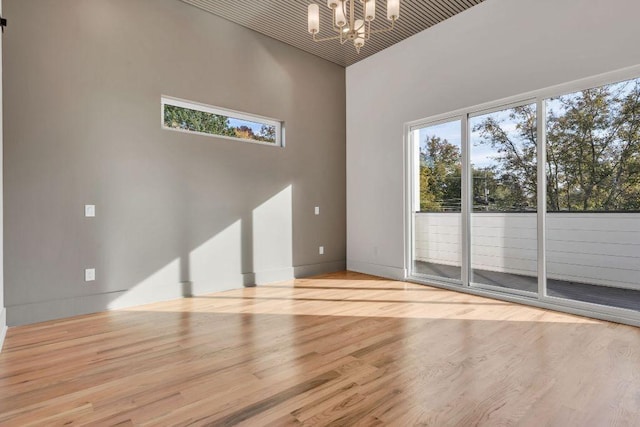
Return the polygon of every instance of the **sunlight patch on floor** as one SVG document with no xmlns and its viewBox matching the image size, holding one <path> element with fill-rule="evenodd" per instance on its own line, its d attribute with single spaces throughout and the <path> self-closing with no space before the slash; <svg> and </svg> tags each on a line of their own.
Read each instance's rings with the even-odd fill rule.
<svg viewBox="0 0 640 427">
<path fill-rule="evenodd" d="M 523 322 L 602 324 L 601 321 L 511 303 L 412 284 L 383 280 L 359 280 L 355 286 L 353 280 L 345 281 L 329 278 L 300 280 L 252 288 L 239 289 L 164 303 L 154 304 L 152 308 L 140 306 L 128 310 L 138 311 L 219 313 L 330 316 L 342 316 L 431 319 L 476 320 Z M 305 288 L 296 288 L 292 282 Z"/>
</svg>

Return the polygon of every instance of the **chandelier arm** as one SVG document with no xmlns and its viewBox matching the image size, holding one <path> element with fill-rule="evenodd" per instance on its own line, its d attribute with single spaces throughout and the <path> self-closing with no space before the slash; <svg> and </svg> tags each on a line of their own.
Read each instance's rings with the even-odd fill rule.
<svg viewBox="0 0 640 427">
<path fill-rule="evenodd" d="M 390 27 L 382 29 L 372 30 L 369 31 L 369 34 L 376 34 L 388 32 L 393 30 L 396 19 L 394 19 L 393 21 L 392 19 L 391 25 Z"/>
<path fill-rule="evenodd" d="M 313 37 L 313 41 L 318 42 L 333 40 L 341 40 L 341 35 L 336 36 L 332 36 L 328 37 L 318 38 L 314 32 Z"/>
</svg>

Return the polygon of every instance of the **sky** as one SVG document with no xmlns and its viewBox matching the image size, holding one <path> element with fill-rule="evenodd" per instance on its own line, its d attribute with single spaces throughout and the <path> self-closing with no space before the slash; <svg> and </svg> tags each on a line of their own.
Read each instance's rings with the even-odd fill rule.
<svg viewBox="0 0 640 427">
<path fill-rule="evenodd" d="M 436 136 L 446 140 L 451 144 L 455 145 L 461 150 L 461 121 L 454 121 L 437 125 L 421 128 L 419 132 L 420 144 L 421 149 L 425 147 L 425 141 L 432 136 Z M 489 145 L 480 145 L 478 146 L 472 146 L 471 155 L 471 163 L 477 167 L 483 167 L 488 166 L 494 163 L 491 159 L 494 150 Z M 479 136 L 472 133 L 471 138 L 472 144 L 477 141 Z"/>
<path fill-rule="evenodd" d="M 446 123 L 424 127 L 419 130 L 420 147 L 423 148 L 428 137 L 435 136 L 445 139 L 450 143 L 461 149 L 461 120 L 456 120 Z M 496 164 L 495 158 L 499 155 L 490 145 L 481 143 L 480 132 L 472 132 L 470 136 L 471 148 L 471 162 L 475 167 L 480 168 L 491 166 Z M 481 122 L 488 117 L 492 117 L 502 124 L 502 129 L 506 131 L 515 140 L 517 140 L 516 129 L 516 123 L 510 122 L 509 115 L 510 110 L 504 110 L 481 116 L 470 118 L 469 125 L 471 129 L 477 124 Z"/>
<path fill-rule="evenodd" d="M 262 124 L 254 122 L 243 120 L 231 118 L 229 118 L 229 123 L 231 127 L 235 128 L 243 126 L 247 126 L 253 130 L 254 134 L 259 134 L 262 126 Z"/>
<path fill-rule="evenodd" d="M 422 149 L 428 136 L 437 136 L 460 148 L 461 146 L 461 120 L 456 120 L 442 124 L 424 127 L 419 130 L 420 145 Z M 481 168 L 490 166 L 496 164 L 495 158 L 499 154 L 488 144 L 481 144 L 480 132 L 472 132 L 470 136 L 471 148 L 471 163 L 476 167 Z M 510 121 L 509 116 L 511 109 L 507 109 L 480 116 L 469 118 L 469 125 L 471 129 L 483 120 L 490 116 L 501 123 L 501 128 L 508 133 L 513 141 L 517 141 L 519 137 L 516 132 L 516 123 Z M 632 80 L 615 83 L 607 86 L 612 93 L 618 92 L 618 96 L 627 96 L 633 89 L 635 84 L 640 83 L 640 79 L 632 79 Z M 561 101 L 564 98 L 574 96 L 580 92 L 574 94 L 569 94 L 547 100 L 547 111 L 551 113 L 561 114 L 565 111 Z"/>
</svg>

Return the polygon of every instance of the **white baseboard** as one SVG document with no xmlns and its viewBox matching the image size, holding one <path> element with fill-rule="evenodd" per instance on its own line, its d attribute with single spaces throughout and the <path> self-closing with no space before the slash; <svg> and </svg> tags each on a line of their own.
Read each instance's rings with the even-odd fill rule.
<svg viewBox="0 0 640 427">
<path fill-rule="evenodd" d="M 232 275 L 214 280 L 176 283 L 151 282 L 134 287 L 130 289 L 54 300 L 20 304 L 8 307 L 2 312 L 1 325 L 16 326 L 105 311 L 112 309 L 119 309 L 192 296 L 207 294 L 254 285 L 258 285 L 291 280 L 295 278 L 344 270 L 345 262 L 330 262 L 325 263 L 269 270 L 242 274 Z"/>
<path fill-rule="evenodd" d="M 9 326 L 17 326 L 76 316 L 105 311 L 112 309 L 117 309 L 154 302 L 179 298 L 182 296 L 178 291 L 177 285 L 175 295 L 169 296 L 154 294 L 143 297 L 133 290 L 132 295 L 127 295 L 127 291 L 119 291 L 107 293 L 73 297 L 64 299 L 22 304 L 7 307 L 7 321 Z"/>
<path fill-rule="evenodd" d="M 301 278 L 324 274 L 337 272 L 346 270 L 346 261 L 342 260 L 343 261 L 337 261 L 314 264 L 304 265 L 294 267 L 294 274 L 295 278 Z"/>
<path fill-rule="evenodd" d="M 7 307 L 7 322 L 9 326 L 16 326 L 41 322 L 63 318 L 100 312 L 183 298 L 193 295 L 199 295 L 238 288 L 242 288 L 242 274 L 235 277 L 222 279 L 215 283 L 196 283 L 195 290 L 190 282 L 175 283 L 155 283 L 148 285 L 141 285 L 125 290 L 31 303 L 20 304 Z"/>
<path fill-rule="evenodd" d="M 1 309 L 0 307 L 0 351 L 2 351 L 2 349 L 6 335 L 7 331 L 6 310 L 3 306 Z"/>
<path fill-rule="evenodd" d="M 268 270 L 254 272 L 255 284 L 258 285 L 291 280 L 294 278 L 294 271 L 293 267 L 285 267 L 287 268 Z"/>
<path fill-rule="evenodd" d="M 353 260 L 347 260 L 347 269 L 351 271 L 397 280 L 403 281 L 406 280 L 407 272 L 405 268 L 401 268 Z"/>
<path fill-rule="evenodd" d="M 289 268 L 276 269 L 243 274 L 245 286 L 266 284 L 290 280 L 296 278 L 300 278 L 346 270 L 346 261 L 333 261 L 324 263 L 312 264 L 297 266 Z"/>
</svg>

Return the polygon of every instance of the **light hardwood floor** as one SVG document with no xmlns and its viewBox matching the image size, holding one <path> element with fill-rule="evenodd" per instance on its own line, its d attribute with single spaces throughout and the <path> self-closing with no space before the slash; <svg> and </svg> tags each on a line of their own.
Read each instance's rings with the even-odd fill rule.
<svg viewBox="0 0 640 427">
<path fill-rule="evenodd" d="M 345 272 L 271 285 L 226 292 L 10 329 L 0 361 L 0 426 L 53 425 L 239 425 L 256 426 L 314 425 L 553 426 L 640 426 L 640 329 L 438 289 Z"/>
</svg>

